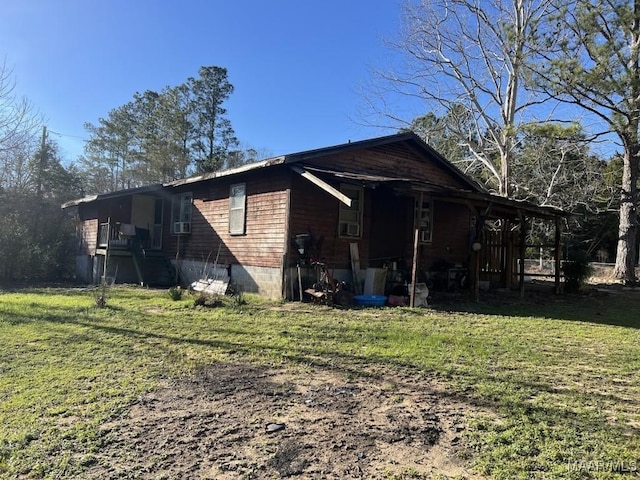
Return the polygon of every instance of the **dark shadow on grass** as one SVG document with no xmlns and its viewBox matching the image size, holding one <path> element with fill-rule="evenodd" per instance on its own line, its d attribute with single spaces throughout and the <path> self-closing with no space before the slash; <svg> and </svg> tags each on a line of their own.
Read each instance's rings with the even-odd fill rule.
<svg viewBox="0 0 640 480">
<path fill-rule="evenodd" d="M 0 322 L 5 322 L 10 325 L 17 325 L 42 322 L 53 323 L 65 323 L 70 321 L 78 315 L 82 315 L 86 309 L 82 308 L 79 308 L 71 310 L 67 308 L 59 308 L 48 306 L 46 313 L 42 313 L 36 316 L 25 313 L 17 313 L 13 312 L 9 313 L 2 312 L 0 308 L 0 316 L 1 314 Z"/>
<path fill-rule="evenodd" d="M 545 286 L 525 290 L 525 295 L 522 299 L 518 290 L 496 290 L 482 293 L 479 302 L 473 301 L 469 292 L 463 292 L 455 294 L 436 294 L 429 305 L 434 311 L 467 313 L 514 317 L 534 317 L 617 326 L 636 329 L 640 329 L 640 289 L 625 290 L 620 287 L 590 287 L 579 293 L 556 295 L 551 287 Z"/>
<path fill-rule="evenodd" d="M 109 305 L 99 309 L 95 306 L 61 307 L 46 305 L 46 310 L 36 315 L 31 315 L 28 313 L 14 313 L 16 312 L 4 313 L 0 307 L 0 315 L 5 318 L 0 318 L 0 322 L 3 321 L 11 325 L 15 325 L 41 322 L 62 323 L 74 322 L 80 316 L 88 316 L 92 311 L 99 310 L 103 310 L 106 312 L 115 312 L 120 313 L 127 310 L 119 306 Z M 30 308 L 40 308 L 40 305 L 29 305 Z"/>
<path fill-rule="evenodd" d="M 166 340 L 172 343 L 183 343 L 193 345 L 197 345 L 228 350 L 239 351 L 243 344 L 216 340 L 179 337 L 159 333 L 147 332 L 129 328 L 111 326 L 77 320 L 65 320 L 68 322 L 77 325 L 98 330 L 114 335 L 124 335 L 130 338 Z M 245 347 L 244 351 L 249 351 Z"/>
</svg>

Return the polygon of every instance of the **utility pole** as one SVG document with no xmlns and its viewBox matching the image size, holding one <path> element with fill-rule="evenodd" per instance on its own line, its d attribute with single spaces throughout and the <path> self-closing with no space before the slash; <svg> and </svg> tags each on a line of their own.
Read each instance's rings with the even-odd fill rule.
<svg viewBox="0 0 640 480">
<path fill-rule="evenodd" d="M 43 125 L 43 129 L 41 143 L 41 148 L 39 158 L 38 170 L 37 179 L 37 197 L 39 204 L 41 204 L 42 198 L 43 181 L 44 171 L 46 163 L 47 158 L 46 145 L 47 131 L 47 127 Z"/>
<path fill-rule="evenodd" d="M 43 177 L 47 158 L 46 147 L 46 139 L 47 135 L 46 126 L 43 126 L 43 130 L 37 170 L 36 201 L 35 210 L 33 230 L 35 239 L 39 239 L 41 217 L 43 213 Z"/>
</svg>

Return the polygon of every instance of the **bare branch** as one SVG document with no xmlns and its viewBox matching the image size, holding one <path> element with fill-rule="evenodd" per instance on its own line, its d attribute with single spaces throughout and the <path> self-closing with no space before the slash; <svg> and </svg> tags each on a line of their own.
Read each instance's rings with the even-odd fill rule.
<svg viewBox="0 0 640 480">
<path fill-rule="evenodd" d="M 0 153 L 7 153 L 13 150 L 22 148 L 33 140 L 34 136 L 41 125 L 41 120 L 37 115 L 33 106 L 29 103 L 27 99 L 18 97 L 15 91 L 15 82 L 12 70 L 7 67 L 6 60 L 0 66 Z"/>
</svg>

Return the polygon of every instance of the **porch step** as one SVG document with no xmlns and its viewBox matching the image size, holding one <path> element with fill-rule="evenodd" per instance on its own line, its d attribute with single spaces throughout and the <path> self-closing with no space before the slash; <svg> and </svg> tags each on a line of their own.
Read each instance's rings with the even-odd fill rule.
<svg viewBox="0 0 640 480">
<path fill-rule="evenodd" d="M 176 272 L 174 266 L 166 255 L 162 252 L 150 251 L 145 251 L 136 256 L 139 264 L 142 281 L 147 285 L 155 287 L 168 287 L 176 284 Z"/>
</svg>

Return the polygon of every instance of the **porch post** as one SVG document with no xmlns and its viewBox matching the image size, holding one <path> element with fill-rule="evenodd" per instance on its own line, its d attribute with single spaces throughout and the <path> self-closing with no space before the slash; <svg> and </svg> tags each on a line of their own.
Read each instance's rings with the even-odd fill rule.
<svg viewBox="0 0 640 480">
<path fill-rule="evenodd" d="M 107 240 L 105 248 L 105 256 L 103 264 L 103 271 L 102 280 L 103 284 L 106 283 L 107 264 L 108 260 L 109 249 L 111 233 L 110 227 L 111 229 L 111 217 L 108 217 L 107 224 Z M 100 230 L 100 228 L 97 229 Z"/>
<path fill-rule="evenodd" d="M 561 257 L 561 228 L 560 217 L 555 217 L 555 250 L 554 254 L 555 256 L 554 260 L 555 266 L 555 293 L 560 295 L 561 291 L 560 277 L 561 263 L 560 259 Z"/>
<path fill-rule="evenodd" d="M 524 298 L 525 292 L 525 268 L 526 246 L 526 236 L 527 226 L 526 217 L 521 214 L 520 217 L 520 234 L 519 257 L 520 268 L 519 273 L 519 278 L 520 298 Z"/>
<path fill-rule="evenodd" d="M 176 258 L 175 256 L 176 264 L 176 269 L 175 273 L 174 284 L 178 283 L 179 274 L 180 270 L 180 243 L 181 235 L 177 235 Z"/>
<path fill-rule="evenodd" d="M 480 299 L 480 265 L 481 251 L 479 248 L 478 250 L 472 249 L 473 261 L 473 287 L 474 301 L 479 303 Z M 479 243 L 480 238 L 476 237 L 476 243 Z"/>
<path fill-rule="evenodd" d="M 424 194 L 421 192 L 419 196 L 419 202 L 417 207 L 414 207 L 414 233 L 413 254 L 412 269 L 410 295 L 410 307 L 415 307 L 415 298 L 417 275 L 418 254 L 419 238 L 419 229 L 420 225 L 417 216 L 419 211 L 422 207 Z"/>
<path fill-rule="evenodd" d="M 484 221 L 475 207 L 467 201 L 466 204 L 472 216 L 476 218 L 473 227 L 473 235 L 471 245 L 470 270 L 472 281 L 472 290 L 474 301 L 479 303 L 480 297 L 480 270 L 481 260 L 482 238 L 482 226 L 484 225 Z"/>
<path fill-rule="evenodd" d="M 507 219 L 504 219 L 504 223 L 502 235 L 503 249 L 503 274 L 505 288 L 510 289 L 513 284 L 513 263 L 514 257 L 512 237 L 510 229 L 511 222 Z"/>
</svg>

